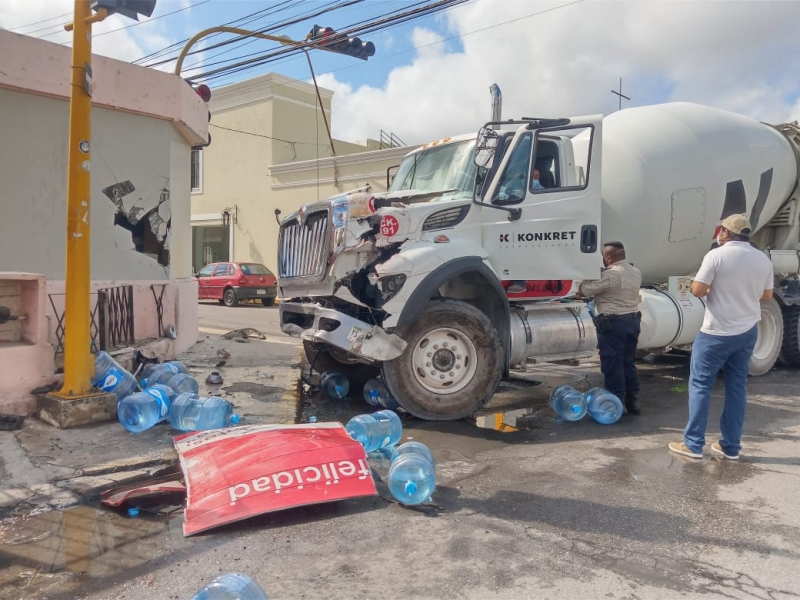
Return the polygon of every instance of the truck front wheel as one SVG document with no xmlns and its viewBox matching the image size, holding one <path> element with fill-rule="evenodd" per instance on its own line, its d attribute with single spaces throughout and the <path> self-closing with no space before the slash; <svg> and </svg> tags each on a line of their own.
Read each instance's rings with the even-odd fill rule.
<svg viewBox="0 0 800 600">
<path fill-rule="evenodd" d="M 429 302 L 413 323 L 394 332 L 408 343 L 401 357 L 382 364 L 383 379 L 397 401 L 406 410 L 417 417 L 429 420 L 452 420 L 472 415 L 491 398 L 500 382 L 503 370 L 503 350 L 498 332 L 485 314 L 471 305 L 461 301 L 449 299 L 437 299 Z"/>
<path fill-rule="evenodd" d="M 791 367 L 800 367 L 800 305 L 795 305 L 783 307 L 784 331 L 783 345 L 780 358 L 782 363 Z"/>
<path fill-rule="evenodd" d="M 784 335 L 784 322 L 781 307 L 774 298 L 766 302 L 761 302 L 761 319 L 758 324 L 758 336 L 749 367 L 749 375 L 754 376 L 763 375 L 772 369 L 780 354 Z"/>
</svg>

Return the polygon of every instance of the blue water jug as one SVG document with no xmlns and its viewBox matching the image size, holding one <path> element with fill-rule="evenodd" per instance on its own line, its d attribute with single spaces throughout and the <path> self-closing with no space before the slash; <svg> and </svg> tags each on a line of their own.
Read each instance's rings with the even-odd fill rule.
<svg viewBox="0 0 800 600">
<path fill-rule="evenodd" d="M 169 417 L 170 401 L 176 396 L 171 388 L 161 384 L 157 384 L 140 392 L 129 395 L 118 403 L 118 419 L 129 432 L 139 433 L 152 427 L 157 423 L 165 420 Z"/>
<path fill-rule="evenodd" d="M 393 410 L 397 410 L 400 406 L 388 390 L 382 381 L 376 378 L 367 381 L 364 387 L 363 394 L 365 401 L 369 404 L 378 408 L 383 408 Z"/>
<path fill-rule="evenodd" d="M 390 410 L 383 410 L 370 414 L 356 415 L 346 424 L 346 429 L 351 438 L 362 444 L 367 453 L 396 444 L 402 438 L 402 422 L 396 413 Z"/>
<path fill-rule="evenodd" d="M 153 364 L 145 364 L 140 374 L 140 380 L 143 386 L 148 386 L 148 379 L 160 372 L 164 371 L 168 371 L 174 374 L 182 373 L 187 374 L 188 370 L 182 362 L 178 361 L 169 361 L 169 362 Z"/>
<path fill-rule="evenodd" d="M 326 371 L 320 378 L 320 389 L 325 396 L 334 400 L 341 400 L 346 398 L 349 392 L 349 381 L 345 375 L 337 371 Z"/>
<path fill-rule="evenodd" d="M 100 351 L 95 356 L 95 374 L 91 382 L 94 387 L 102 391 L 116 394 L 118 402 L 124 398 L 138 391 L 139 387 L 134 376 L 122 367 L 105 351 Z"/>
<path fill-rule="evenodd" d="M 171 405 L 169 413 L 169 420 L 172 428 L 182 431 L 193 431 L 218 429 L 237 424 L 240 419 L 239 415 L 233 413 L 231 403 L 221 398 L 213 396 L 209 397 L 201 397 L 196 394 L 182 393 L 177 395 Z"/>
<path fill-rule="evenodd" d="M 174 390 L 175 394 L 188 393 L 197 394 L 199 391 L 199 386 L 197 381 L 189 375 L 181 373 L 171 375 L 173 376 L 168 380 L 166 385 Z"/>
<path fill-rule="evenodd" d="M 435 464 L 432 454 L 426 446 L 417 442 L 407 442 L 396 449 L 393 454 L 387 481 L 391 493 L 399 502 L 409 505 L 416 505 L 430 500 L 436 485 Z"/>
<path fill-rule="evenodd" d="M 587 404 L 587 412 L 597 422 L 603 424 L 612 424 L 618 421 L 621 417 L 624 411 L 623 403 L 616 395 L 601 387 L 594 387 L 587 391 L 585 395 Z"/>
<path fill-rule="evenodd" d="M 571 386 L 563 385 L 553 389 L 550 396 L 550 405 L 560 418 L 566 421 L 577 421 L 584 417 L 587 411 L 587 405 L 584 395 Z"/>
<path fill-rule="evenodd" d="M 201 589 L 193 596 L 192 600 L 268 600 L 268 596 L 260 586 L 253 579 L 246 575 L 237 573 L 227 573 L 216 577 L 208 584 Z"/>
</svg>

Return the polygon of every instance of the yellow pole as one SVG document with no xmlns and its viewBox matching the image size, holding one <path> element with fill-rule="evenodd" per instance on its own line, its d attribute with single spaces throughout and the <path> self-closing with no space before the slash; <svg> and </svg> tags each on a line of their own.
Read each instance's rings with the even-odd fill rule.
<svg viewBox="0 0 800 600">
<path fill-rule="evenodd" d="M 91 23 L 101 20 L 108 14 L 103 8 L 93 16 L 89 0 L 75 0 L 74 10 L 69 122 L 69 134 L 67 188 L 67 218 L 64 337 L 64 384 L 58 395 L 67 397 L 86 395 L 92 388 L 90 381 L 94 371 L 90 348 L 91 341 L 90 290 L 90 177 L 91 141 L 90 131 L 91 101 Z"/>
</svg>

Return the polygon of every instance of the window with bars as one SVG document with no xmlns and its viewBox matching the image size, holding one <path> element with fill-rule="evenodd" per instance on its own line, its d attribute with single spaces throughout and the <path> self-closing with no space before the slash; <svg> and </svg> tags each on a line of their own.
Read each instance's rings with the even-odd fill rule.
<svg viewBox="0 0 800 600">
<path fill-rule="evenodd" d="M 194 193 L 202 193 L 202 176 L 203 158 L 201 149 L 193 149 L 191 152 L 191 191 Z"/>
</svg>

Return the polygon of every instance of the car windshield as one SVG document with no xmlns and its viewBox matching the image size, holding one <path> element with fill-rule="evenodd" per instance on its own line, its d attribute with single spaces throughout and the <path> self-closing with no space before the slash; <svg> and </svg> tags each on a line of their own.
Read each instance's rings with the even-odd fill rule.
<svg viewBox="0 0 800 600">
<path fill-rule="evenodd" d="M 473 159 L 475 139 L 433 147 L 407 156 L 401 163 L 389 189 L 390 192 L 413 190 L 425 192 L 433 192 L 449 190 L 457 190 L 456 195 L 472 194 L 475 182 L 476 168 Z"/>
<path fill-rule="evenodd" d="M 240 267 L 244 275 L 273 275 L 266 266 L 259 264 L 241 264 Z"/>
</svg>

